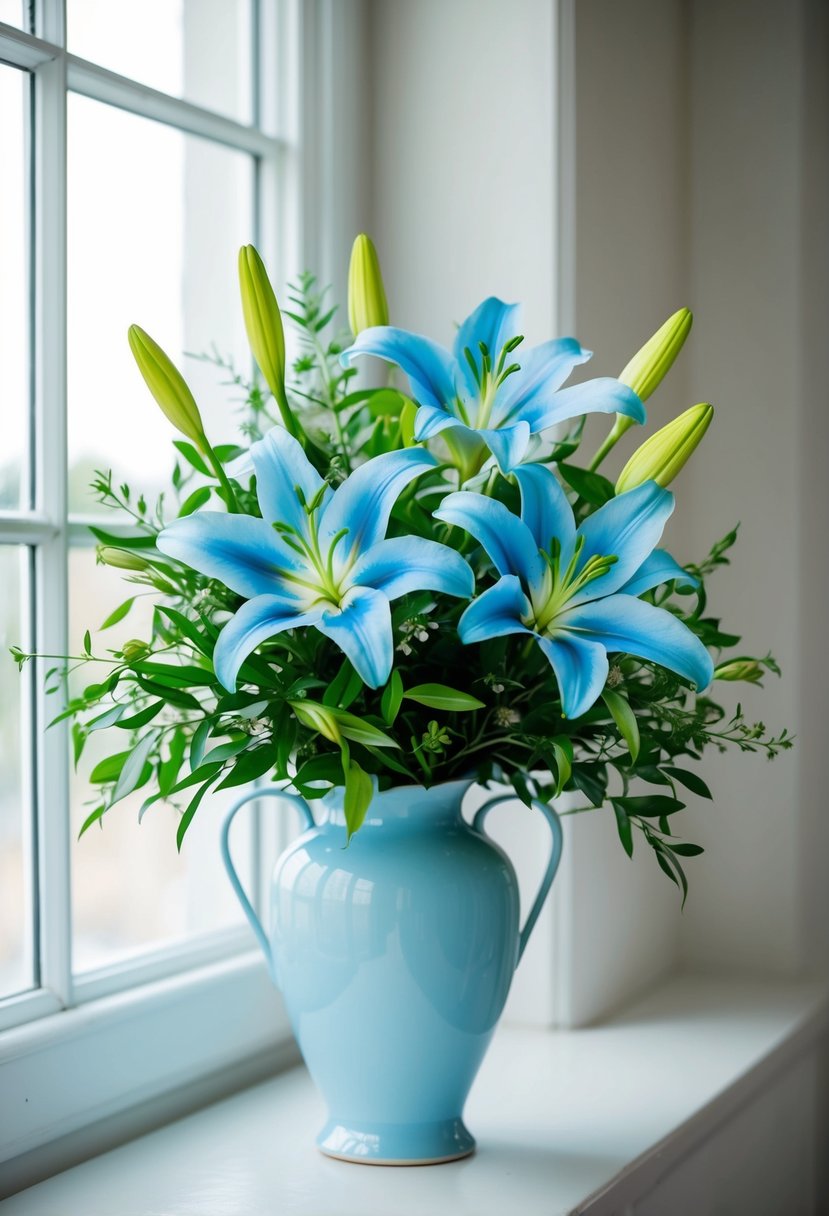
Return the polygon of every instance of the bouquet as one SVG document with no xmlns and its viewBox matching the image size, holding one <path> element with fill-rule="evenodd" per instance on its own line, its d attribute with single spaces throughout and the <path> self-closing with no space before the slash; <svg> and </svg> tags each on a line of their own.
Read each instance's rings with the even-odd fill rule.
<svg viewBox="0 0 829 1216">
<path fill-rule="evenodd" d="M 565 384 L 591 353 L 569 336 L 525 350 L 517 306 L 489 297 L 458 327 L 451 349 L 391 325 L 376 250 L 362 235 L 355 242 L 349 274 L 349 334 L 338 331 L 336 310 L 308 273 L 289 292 L 290 308 L 281 312 L 264 266 L 253 246 L 239 252 L 241 300 L 250 346 L 264 382 L 231 372 L 244 394 L 240 445 L 213 447 L 183 376 L 149 335 L 133 325 L 128 341 L 154 400 L 179 432 L 171 492 L 153 508 L 102 472 L 92 485 L 100 500 L 135 524 L 128 538 L 95 527 L 99 559 L 157 595 L 151 635 L 94 655 L 90 634 L 72 664 L 105 661 L 108 671 L 67 704 L 76 764 L 90 733 L 106 729 L 116 743 L 90 776 L 99 793 L 80 834 L 140 787 L 148 790 L 141 815 L 163 798 L 180 807 L 177 847 L 209 792 L 269 779 L 311 798 L 343 786 L 347 839 L 360 829 L 375 788 L 443 783 L 461 777 L 509 783 L 525 802 L 579 790 L 586 809 L 611 803 L 623 848 L 631 855 L 637 833 L 668 877 L 687 893 L 682 860 L 703 851 L 674 832 L 684 790 L 711 797 L 702 776 L 684 765 L 710 747 L 775 753 L 792 745 L 787 730 L 775 736 L 720 707 L 711 691 L 717 681 L 758 681 L 778 669 L 773 657 L 729 656 L 740 641 L 707 612 L 707 579 L 729 560 L 735 528 L 700 563 L 681 565 L 659 542 L 675 503 L 668 486 L 702 440 L 714 414 L 709 403 L 697 404 L 649 436 L 632 454 L 614 485 L 598 469 L 630 427 L 646 425 L 645 403 L 672 365 L 692 326 L 687 308 L 670 317 L 619 375 Z M 591 460 L 581 458 L 585 415 L 606 414 L 610 433 Z M 300 353 L 287 362 L 283 315 L 293 324 Z M 130 612 L 130 598 L 103 623 L 103 630 Z M 373 381 L 360 379 L 364 364 L 373 364 Z"/>
</svg>

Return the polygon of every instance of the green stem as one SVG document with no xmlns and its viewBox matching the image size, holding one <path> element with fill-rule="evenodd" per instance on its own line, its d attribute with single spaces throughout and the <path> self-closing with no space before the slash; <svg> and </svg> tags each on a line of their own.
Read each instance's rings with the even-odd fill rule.
<svg viewBox="0 0 829 1216">
<path fill-rule="evenodd" d="M 222 465 L 210 444 L 205 439 L 204 452 L 216 477 L 225 493 L 228 510 L 232 513 L 240 513 L 240 509 L 233 489 Z"/>
</svg>

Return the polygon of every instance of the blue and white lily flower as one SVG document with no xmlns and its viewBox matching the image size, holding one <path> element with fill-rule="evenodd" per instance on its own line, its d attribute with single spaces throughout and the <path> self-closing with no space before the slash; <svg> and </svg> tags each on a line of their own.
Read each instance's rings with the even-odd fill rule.
<svg viewBox="0 0 829 1216">
<path fill-rule="evenodd" d="M 223 685 L 232 692 L 242 663 L 258 644 L 285 630 L 312 625 L 336 643 L 368 686 L 376 688 L 387 682 L 392 667 L 393 647 L 390 601 L 414 590 L 433 590 L 466 599 L 474 593 L 474 580 L 470 567 L 454 550 L 430 540 L 408 536 L 384 540 L 392 505 L 405 486 L 437 462 L 420 448 L 381 455 L 358 468 L 335 491 L 325 483 L 309 462 L 298 442 L 278 426 L 251 448 L 262 518 L 205 511 L 176 521 L 159 534 L 159 550 L 221 583 L 248 599 L 221 631 L 214 653 L 215 672 Z"/>
<path fill-rule="evenodd" d="M 674 507 L 673 494 L 650 481 L 609 501 L 576 528 L 573 512 L 553 472 L 540 465 L 528 465 L 515 470 L 522 502 L 520 519 L 499 501 L 467 491 L 449 494 L 434 515 L 463 528 L 483 546 L 502 578 L 466 608 L 458 627 L 465 644 L 510 634 L 527 633 L 535 638 L 556 674 L 564 715 L 574 719 L 588 710 L 602 693 L 608 674 L 608 652 L 625 652 L 662 665 L 703 689 L 712 681 L 713 661 L 699 639 L 671 613 L 636 597 L 670 579 L 692 587 L 696 583 L 667 552 L 654 548 Z"/>
<path fill-rule="evenodd" d="M 340 357 L 346 366 L 359 356 L 372 355 L 397 365 L 408 375 L 419 408 L 415 420 L 415 440 L 421 443 L 441 433 L 467 451 L 467 461 L 473 471 L 483 463 L 487 447 L 506 474 L 524 459 L 531 435 L 586 413 L 623 414 L 643 424 L 646 411 L 634 390 L 612 377 L 597 378 L 565 389 L 560 388 L 575 367 L 592 357 L 573 337 L 549 341 L 528 351 L 519 364 L 511 358 L 522 339 L 519 332 L 519 307 L 490 296 L 466 319 L 457 332 L 452 353 L 425 337 L 393 327 L 381 326 L 365 329 Z"/>
</svg>

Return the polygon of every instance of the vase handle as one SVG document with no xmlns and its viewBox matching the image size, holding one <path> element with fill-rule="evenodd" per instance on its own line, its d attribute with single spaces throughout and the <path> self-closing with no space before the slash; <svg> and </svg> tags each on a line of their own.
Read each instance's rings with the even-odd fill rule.
<svg viewBox="0 0 829 1216">
<path fill-rule="evenodd" d="M 519 936 L 519 944 L 516 962 L 516 969 L 520 962 L 550 889 L 561 859 L 563 844 L 563 835 L 559 816 L 551 806 L 537 799 L 533 799 L 531 805 L 542 813 L 550 828 L 552 836 L 552 845 L 550 855 L 540 887 Z M 484 835 L 484 822 L 490 811 L 497 806 L 518 800 L 514 794 L 493 797 L 476 811 L 472 821 L 473 828 Z"/>
<path fill-rule="evenodd" d="M 256 912 L 245 891 L 232 860 L 229 845 L 229 834 L 231 823 L 240 809 L 249 803 L 265 797 L 275 797 L 295 804 L 304 822 L 305 831 L 314 828 L 315 824 L 311 811 L 306 801 L 301 797 L 277 789 L 254 789 L 239 798 L 228 811 L 222 827 L 220 842 L 222 859 L 232 886 L 266 959 L 271 977 L 278 987 L 274 961 L 268 937 Z"/>
</svg>

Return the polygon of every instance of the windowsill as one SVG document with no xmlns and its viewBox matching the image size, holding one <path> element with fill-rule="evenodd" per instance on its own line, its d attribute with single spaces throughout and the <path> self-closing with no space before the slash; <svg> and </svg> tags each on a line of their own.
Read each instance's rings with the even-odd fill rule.
<svg viewBox="0 0 829 1216">
<path fill-rule="evenodd" d="M 136 1216 L 162 1211 L 168 1216 L 193 1212 L 262 1214 L 273 1211 L 360 1216 L 438 1212 L 502 1213 L 508 1208 L 528 1214 L 598 1211 L 611 1196 L 614 1208 L 631 1201 L 757 1094 L 827 1029 L 826 989 L 814 983 L 789 984 L 680 977 L 600 1026 L 566 1033 L 503 1027 L 497 1034 L 469 1101 L 465 1119 L 478 1140 L 478 1155 L 457 1163 L 425 1169 L 367 1168 L 325 1159 L 314 1148 L 313 1138 L 324 1117 L 323 1106 L 303 1068 L 297 1068 L 45 1181 L 0 1204 L 1 1216 L 61 1216 L 69 1211 Z"/>
</svg>

